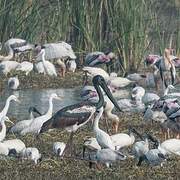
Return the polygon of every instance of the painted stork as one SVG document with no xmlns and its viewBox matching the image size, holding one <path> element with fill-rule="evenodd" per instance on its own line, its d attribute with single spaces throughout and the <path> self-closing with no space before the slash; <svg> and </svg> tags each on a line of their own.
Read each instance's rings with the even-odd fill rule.
<svg viewBox="0 0 180 180">
<path fill-rule="evenodd" d="M 0 56 L 0 61 L 7 61 L 12 60 L 14 56 L 14 52 L 23 52 L 28 50 L 32 50 L 34 47 L 34 46 L 28 43 L 27 42 L 27 41 L 22 39 L 16 38 L 13 38 L 9 39 L 9 40 L 5 42 L 4 46 L 8 54 L 7 56 Z"/>
<path fill-rule="evenodd" d="M 102 52 L 101 52 L 95 51 L 97 52 L 92 52 L 88 54 L 87 55 L 85 58 L 84 64 L 87 66 L 89 66 L 93 67 L 97 65 L 106 63 L 110 61 L 110 59 L 107 55 Z"/>
<path fill-rule="evenodd" d="M 102 88 L 118 110 L 120 110 L 118 105 L 107 86 L 105 81 L 103 77 L 99 75 L 98 75 L 94 77 L 92 81 L 95 88 L 99 96 L 99 100 L 98 103 L 93 103 L 84 101 L 77 104 L 68 106 L 63 108 L 54 114 L 51 119 L 50 119 L 42 125 L 40 132 L 41 133 L 48 130 L 48 129 L 59 128 L 64 128 L 68 131 L 71 132 L 70 138 L 68 143 L 68 145 L 70 141 L 72 143 L 73 134 L 82 126 L 86 124 L 92 117 L 96 110 L 96 109 L 100 109 L 104 104 L 104 96 L 103 96 L 101 88 Z"/>
</svg>

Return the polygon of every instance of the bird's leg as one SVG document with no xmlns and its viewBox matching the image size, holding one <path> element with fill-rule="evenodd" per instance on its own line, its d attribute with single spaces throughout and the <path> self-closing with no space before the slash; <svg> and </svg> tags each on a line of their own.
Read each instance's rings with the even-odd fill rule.
<svg viewBox="0 0 180 180">
<path fill-rule="evenodd" d="M 167 134 L 169 140 L 170 137 L 170 131 L 168 127 Z"/>
<path fill-rule="evenodd" d="M 71 156 L 72 154 L 72 150 L 73 138 L 74 132 L 71 132 L 70 137 L 68 141 L 66 146 L 62 155 L 63 156 L 68 152 L 70 152 Z"/>
<path fill-rule="evenodd" d="M 180 134 L 178 133 L 176 137 L 178 139 L 180 139 Z"/>
<path fill-rule="evenodd" d="M 119 125 L 119 122 L 113 121 L 112 123 L 112 127 L 113 133 L 117 133 Z"/>
<path fill-rule="evenodd" d="M 100 163 L 96 163 L 96 166 L 98 170 L 102 170 L 102 165 Z"/>
</svg>

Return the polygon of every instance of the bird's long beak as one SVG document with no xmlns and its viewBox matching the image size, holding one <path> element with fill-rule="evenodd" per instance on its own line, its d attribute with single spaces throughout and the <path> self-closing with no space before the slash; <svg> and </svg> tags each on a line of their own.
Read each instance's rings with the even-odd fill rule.
<svg viewBox="0 0 180 180">
<path fill-rule="evenodd" d="M 14 124 L 7 116 L 5 121 L 9 122 L 13 124 Z"/>
<path fill-rule="evenodd" d="M 35 108 L 32 110 L 41 116 L 42 114 Z"/>
<path fill-rule="evenodd" d="M 20 100 L 18 99 L 15 100 L 17 101 L 15 102 L 20 103 Z"/>
<path fill-rule="evenodd" d="M 117 102 L 114 98 L 108 87 L 105 82 L 101 82 L 103 83 L 99 84 L 106 94 L 111 101 L 118 110 L 121 111 L 121 110 L 118 104 L 117 103 Z"/>
<path fill-rule="evenodd" d="M 62 97 L 60 96 L 59 96 L 54 99 L 61 100 L 62 100 Z"/>
</svg>

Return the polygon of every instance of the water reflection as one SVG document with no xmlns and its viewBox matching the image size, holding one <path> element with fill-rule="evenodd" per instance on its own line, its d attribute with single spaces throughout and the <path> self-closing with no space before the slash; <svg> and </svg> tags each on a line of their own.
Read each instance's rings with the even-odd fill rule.
<svg viewBox="0 0 180 180">
<path fill-rule="evenodd" d="M 28 112 L 28 108 L 31 106 L 36 106 L 39 111 L 43 113 L 47 111 L 48 107 L 48 101 L 51 93 L 55 93 L 63 98 L 61 99 L 63 100 L 53 100 L 54 108 L 53 110 L 54 112 L 60 109 L 65 106 L 73 104 L 80 101 L 80 95 L 79 97 L 80 92 L 79 88 L 74 88 L 76 89 L 44 89 L 40 90 L 32 89 L 22 90 L 11 92 L 13 91 L 8 91 L 3 94 L 4 95 L 0 97 L 0 111 L 4 107 L 6 99 L 12 94 L 16 95 L 20 100 L 21 101 L 20 103 L 12 102 L 9 109 L 8 114 L 9 117 L 13 117 L 17 118 L 17 120 L 27 119 L 29 116 Z"/>
</svg>

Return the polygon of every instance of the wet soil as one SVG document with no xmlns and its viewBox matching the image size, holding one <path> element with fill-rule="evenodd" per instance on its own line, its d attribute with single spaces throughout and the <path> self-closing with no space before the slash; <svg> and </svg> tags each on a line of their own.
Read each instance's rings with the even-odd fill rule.
<svg viewBox="0 0 180 180">
<path fill-rule="evenodd" d="M 17 158 L 5 158 L 5 157 L 0 160 L 0 170 L 1 174 L 0 179 L 12 179 L 16 180 L 23 179 L 41 179 L 45 180 L 54 179 L 119 179 L 160 179 L 180 179 L 180 158 L 176 156 L 173 157 L 165 163 L 163 167 L 158 166 L 156 167 L 152 167 L 148 166 L 144 161 L 140 167 L 136 166 L 137 162 L 135 159 L 129 158 L 127 160 L 118 162 L 113 164 L 112 168 L 107 168 L 103 165 L 102 169 L 97 169 L 95 165 L 91 168 L 89 168 L 89 162 L 81 159 L 82 155 L 83 141 L 88 137 L 93 136 L 92 127 L 91 122 L 80 129 L 77 132 L 74 137 L 74 143 L 76 147 L 76 157 L 65 157 L 62 159 L 56 156 L 52 153 L 52 144 L 56 141 L 60 141 L 67 142 L 69 135 L 65 130 L 55 130 L 42 134 L 38 137 L 35 137 L 29 134 L 23 137 L 17 137 L 24 141 L 27 147 L 29 146 L 38 148 L 42 154 L 42 161 L 36 165 L 30 161 L 23 161 Z M 129 115 L 119 114 L 120 120 L 120 124 L 118 132 L 123 132 L 127 133 L 129 125 L 134 126 L 140 133 L 147 132 L 151 133 L 155 136 L 162 139 L 159 126 L 158 124 L 146 124 L 143 122 L 142 115 Z M 131 151 L 131 147 L 122 150 L 126 155 Z M 8 133 L 7 138 L 8 139 L 16 138 L 16 136 Z M 101 128 L 105 130 L 103 119 L 100 125 Z M 86 156 L 88 159 L 88 152 Z M 109 120 L 109 126 L 111 123 Z"/>
</svg>

